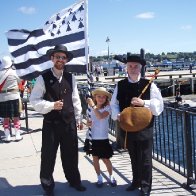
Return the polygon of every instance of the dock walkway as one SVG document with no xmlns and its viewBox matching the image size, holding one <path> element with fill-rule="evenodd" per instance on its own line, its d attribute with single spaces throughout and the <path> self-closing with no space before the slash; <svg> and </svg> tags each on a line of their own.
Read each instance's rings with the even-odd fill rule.
<svg viewBox="0 0 196 196">
<path fill-rule="evenodd" d="M 23 140 L 19 142 L 3 143 L 1 140 L 0 147 L 0 196 L 41 196 L 43 193 L 39 180 L 40 160 L 41 138 L 42 116 L 34 111 L 29 111 L 29 124 L 30 132 L 25 132 L 25 124 L 24 120 L 22 121 Z M 131 192 L 125 191 L 132 177 L 130 160 L 126 151 L 122 152 L 116 150 L 112 160 L 114 171 L 114 176 L 116 177 L 118 185 L 117 187 L 110 187 L 107 183 L 107 174 L 106 169 L 103 164 L 102 167 L 105 183 L 104 187 L 98 188 L 95 186 L 96 176 L 92 163 L 92 157 L 87 156 L 82 150 L 85 138 L 86 129 L 78 132 L 79 148 L 79 169 L 81 173 L 82 182 L 87 188 L 87 192 L 78 192 L 71 188 L 69 186 L 63 174 L 59 153 L 58 154 L 54 174 L 55 184 L 56 182 L 55 193 L 56 196 L 75 196 L 79 195 L 90 196 L 100 196 L 98 195 L 106 196 L 110 195 L 123 196 L 139 196 L 139 190 Z M 155 161 L 153 161 L 153 179 L 151 196 L 159 196 L 180 196 L 196 195 L 196 191 L 188 191 L 181 186 L 184 181 L 186 184 L 186 179 Z M 3 129 L 1 124 L 0 126 L 0 132 L 2 138 L 3 136 Z M 111 142 L 115 140 L 111 137 Z"/>
</svg>

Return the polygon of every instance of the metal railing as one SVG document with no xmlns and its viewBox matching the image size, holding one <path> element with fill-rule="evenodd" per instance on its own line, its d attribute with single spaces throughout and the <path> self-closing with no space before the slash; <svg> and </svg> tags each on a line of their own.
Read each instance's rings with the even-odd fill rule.
<svg viewBox="0 0 196 196">
<path fill-rule="evenodd" d="M 154 128 L 154 135 L 153 154 L 153 158 L 158 161 L 165 165 L 171 169 L 184 176 L 187 178 L 187 187 L 194 183 L 196 179 L 196 137 L 195 129 L 196 125 L 196 108 L 174 108 L 166 105 L 163 112 L 159 117 L 155 117 Z"/>
</svg>

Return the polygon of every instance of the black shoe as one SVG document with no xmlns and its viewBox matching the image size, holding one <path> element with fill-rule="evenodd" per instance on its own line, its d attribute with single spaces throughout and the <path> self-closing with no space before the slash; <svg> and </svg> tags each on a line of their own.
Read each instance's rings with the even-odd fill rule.
<svg viewBox="0 0 196 196">
<path fill-rule="evenodd" d="M 117 182 L 114 178 L 110 183 L 111 187 L 116 187 L 117 186 Z"/>
<path fill-rule="evenodd" d="M 44 196 L 54 196 L 54 194 L 53 190 L 48 190 L 50 191 L 45 191 Z"/>
<path fill-rule="evenodd" d="M 86 191 L 86 187 L 85 187 L 81 184 L 77 185 L 69 185 L 72 187 L 76 189 L 76 190 L 81 192 Z"/>
<path fill-rule="evenodd" d="M 129 187 L 126 188 L 126 191 L 133 191 L 139 188 L 139 185 L 135 184 L 132 183 Z"/>
</svg>

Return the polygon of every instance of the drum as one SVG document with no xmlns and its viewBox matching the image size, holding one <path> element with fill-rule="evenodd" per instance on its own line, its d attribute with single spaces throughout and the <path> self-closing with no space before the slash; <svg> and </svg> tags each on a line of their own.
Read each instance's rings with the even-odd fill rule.
<svg viewBox="0 0 196 196">
<path fill-rule="evenodd" d="M 120 117 L 120 126 L 124 131 L 131 132 L 136 132 L 140 131 L 145 128 L 149 125 L 151 121 L 153 116 L 151 112 L 148 108 L 144 107 L 139 107 L 131 106 L 126 108 L 121 112 Z"/>
<path fill-rule="evenodd" d="M 148 126 L 151 122 L 153 116 L 150 110 L 151 109 L 149 109 L 145 107 L 140 107 L 134 106 L 130 105 L 132 106 L 126 108 L 121 112 L 120 117 L 120 126 L 124 131 L 129 132 L 136 132 L 140 131 Z M 155 77 L 156 79 L 156 77 L 160 71 L 159 69 L 156 69 L 154 74 L 142 91 L 138 98 L 141 98 L 143 94 L 144 94 L 148 87 L 152 82 Z"/>
</svg>

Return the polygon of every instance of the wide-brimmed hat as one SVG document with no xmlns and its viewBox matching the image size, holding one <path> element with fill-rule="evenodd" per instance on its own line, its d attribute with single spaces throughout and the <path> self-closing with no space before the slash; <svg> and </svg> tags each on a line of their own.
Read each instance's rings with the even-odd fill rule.
<svg viewBox="0 0 196 196">
<path fill-rule="evenodd" d="M 96 89 L 92 91 L 92 96 L 94 96 L 98 94 L 105 95 L 106 95 L 110 100 L 112 96 L 111 93 L 110 93 L 105 89 L 107 88 L 101 87 L 97 88 Z"/>
<path fill-rule="evenodd" d="M 73 54 L 67 50 L 67 47 L 63 45 L 56 45 L 53 49 L 49 49 L 46 53 L 50 58 L 54 53 L 61 52 L 65 53 L 67 57 L 68 61 L 68 62 L 72 60 L 73 58 Z"/>
<path fill-rule="evenodd" d="M 2 69 L 6 69 L 11 67 L 13 63 L 10 57 L 11 56 L 5 56 L 1 59 L 1 63 L 0 67 L 1 71 Z"/>
<path fill-rule="evenodd" d="M 146 64 L 146 61 L 139 56 L 137 55 L 131 55 L 127 57 L 126 57 L 123 55 L 116 55 L 115 54 L 114 59 L 119 61 L 125 64 L 128 62 L 137 62 L 141 64 L 143 66 L 147 65 Z"/>
<path fill-rule="evenodd" d="M 126 63 L 129 62 L 135 62 L 139 63 L 143 66 L 144 66 L 146 65 L 146 61 L 139 56 L 137 55 L 131 55 L 127 57 L 126 62 Z"/>
</svg>

